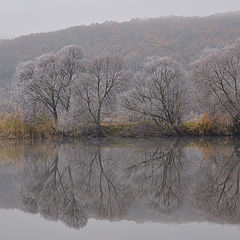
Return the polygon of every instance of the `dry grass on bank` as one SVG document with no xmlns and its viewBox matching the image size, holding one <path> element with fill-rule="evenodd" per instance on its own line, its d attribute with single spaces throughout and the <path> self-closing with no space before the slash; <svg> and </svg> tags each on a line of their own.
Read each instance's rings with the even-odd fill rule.
<svg viewBox="0 0 240 240">
<path fill-rule="evenodd" d="M 45 138 L 54 135 L 53 121 L 51 120 L 45 119 L 43 118 L 33 123 L 29 123 L 23 120 L 20 115 L 19 113 L 10 113 L 12 114 L 8 114 L 0 115 L 0 138 L 3 139 L 19 139 L 40 138 Z"/>
<path fill-rule="evenodd" d="M 164 126 L 160 129 L 155 126 L 152 122 L 134 122 L 112 123 L 102 123 L 102 130 L 105 137 L 124 137 L 141 138 L 150 137 L 173 136 L 177 136 L 178 134 L 181 136 L 224 136 L 231 135 L 232 131 L 232 123 L 228 117 L 215 118 L 205 113 L 200 120 L 185 122 L 180 128 L 180 134 L 175 133 Z M 54 138 L 68 137 L 75 138 L 86 136 L 95 136 L 95 129 L 94 125 L 78 127 L 67 131 L 57 131 L 55 130 L 53 121 L 43 117 L 33 122 L 24 121 L 19 113 L 12 113 L 10 114 L 0 115 L 0 139 L 27 139 Z"/>
</svg>

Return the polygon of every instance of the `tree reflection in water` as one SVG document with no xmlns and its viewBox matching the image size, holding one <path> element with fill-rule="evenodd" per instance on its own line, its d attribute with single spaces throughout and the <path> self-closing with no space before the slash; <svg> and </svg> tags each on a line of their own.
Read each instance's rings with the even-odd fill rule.
<svg viewBox="0 0 240 240">
<path fill-rule="evenodd" d="M 59 166 L 59 146 L 54 146 L 54 152 L 53 159 L 51 158 L 47 161 L 43 163 L 43 166 L 39 166 L 35 168 L 36 172 L 33 173 L 34 178 L 27 187 L 21 194 L 22 202 L 22 206 L 24 210 L 30 212 L 35 213 L 39 212 L 42 216 L 51 220 L 60 220 L 64 222 L 67 226 L 75 228 L 79 228 L 84 227 L 87 223 L 87 217 L 83 207 L 81 206 L 80 199 L 77 199 L 73 191 L 74 184 L 73 182 L 70 165 L 67 166 L 60 169 Z M 38 164 L 42 165 L 41 163 Z"/>
<path fill-rule="evenodd" d="M 161 222 L 167 216 L 171 221 L 175 221 L 175 216 L 183 216 L 183 223 L 186 210 L 194 218 L 196 213 L 205 219 L 219 222 L 240 223 L 240 141 L 228 139 L 207 140 L 201 139 L 176 139 L 140 140 L 129 140 L 112 142 L 95 140 L 87 141 L 76 141 L 65 143 L 46 142 L 41 144 L 14 144 L 7 148 L 0 144 L 0 168 L 5 165 L 5 172 L 9 169 L 15 173 L 16 185 L 19 185 L 17 207 L 27 212 L 34 213 L 39 213 L 44 217 L 51 220 L 60 220 L 70 227 L 79 228 L 85 227 L 89 218 L 104 219 L 108 220 L 135 219 L 138 213 L 145 218 L 146 214 L 157 217 Z M 13 171 L 14 162 L 16 166 Z M 12 164 L 7 164 L 8 160 Z M 2 146 L 5 150 L 1 151 Z"/>
<path fill-rule="evenodd" d="M 84 160 L 81 157 L 75 162 L 78 167 L 79 171 L 77 179 L 78 185 L 78 192 L 84 192 L 88 206 L 88 210 L 89 214 L 94 214 L 97 218 L 106 219 L 122 219 L 127 213 L 127 209 L 132 200 L 132 192 L 122 174 L 122 168 L 123 164 L 121 155 L 117 149 L 112 149 L 105 146 L 100 142 L 86 149 Z M 78 154 L 74 156 L 80 156 Z"/>
<path fill-rule="evenodd" d="M 184 162 L 182 158 L 182 151 L 179 144 L 178 140 L 171 142 L 166 142 L 164 147 L 164 142 L 154 148 L 149 149 L 145 152 L 143 161 L 138 161 L 127 168 L 128 177 L 132 177 L 138 186 L 139 191 L 138 193 L 138 197 L 143 198 L 145 203 L 144 204 L 151 206 L 154 210 L 164 212 L 162 213 L 167 213 L 175 210 L 173 209 L 179 208 L 183 201 L 184 195 L 185 186 L 183 173 L 184 167 Z"/>
<path fill-rule="evenodd" d="M 210 157 L 205 160 L 205 165 L 199 171 L 200 176 L 201 174 L 202 181 L 198 183 L 197 187 L 195 188 L 194 195 L 195 204 L 197 208 L 203 211 L 208 215 L 211 220 L 215 221 L 233 223 L 239 223 L 240 215 L 240 144 L 239 140 L 235 140 L 230 146 L 224 147 L 222 143 L 219 145 L 215 144 L 215 149 L 211 149 L 216 151 L 208 156 Z"/>
</svg>

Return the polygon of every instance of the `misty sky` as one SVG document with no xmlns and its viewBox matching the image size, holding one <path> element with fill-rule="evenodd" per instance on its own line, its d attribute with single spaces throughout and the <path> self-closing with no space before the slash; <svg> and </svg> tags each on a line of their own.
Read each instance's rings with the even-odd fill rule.
<svg viewBox="0 0 240 240">
<path fill-rule="evenodd" d="M 204 16 L 220 12 L 235 11 L 240 10 L 240 0 L 0 0 L 0 38 L 12 37 L 35 32 L 43 32 L 61 29 L 71 26 L 82 25 L 82 24 L 101 23 L 107 20 L 122 21 L 134 18 L 144 18 L 166 16 L 171 15 Z"/>
</svg>

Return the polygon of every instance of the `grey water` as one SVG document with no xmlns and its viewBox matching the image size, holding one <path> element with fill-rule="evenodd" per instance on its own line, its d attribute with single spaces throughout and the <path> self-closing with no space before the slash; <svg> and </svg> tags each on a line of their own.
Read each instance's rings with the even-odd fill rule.
<svg viewBox="0 0 240 240">
<path fill-rule="evenodd" d="M 7 141 L 0 142 L 0 240 L 21 239 L 25 240 L 32 239 L 92 239 L 167 239 L 171 240 L 192 239 L 239 239 L 240 233 L 240 140 L 231 138 L 163 138 L 161 139 L 115 139 L 29 142 Z"/>
</svg>

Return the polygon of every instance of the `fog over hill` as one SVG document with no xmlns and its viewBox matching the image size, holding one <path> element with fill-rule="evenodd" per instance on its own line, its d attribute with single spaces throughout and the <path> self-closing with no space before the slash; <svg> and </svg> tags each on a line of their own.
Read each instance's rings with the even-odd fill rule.
<svg viewBox="0 0 240 240">
<path fill-rule="evenodd" d="M 10 82 L 12 78 L 17 64 L 23 61 L 29 60 L 41 54 L 53 51 L 57 51 L 65 45 L 73 44 L 80 45 L 84 51 L 85 57 L 90 57 L 107 53 L 122 56 L 135 70 L 146 57 L 152 55 L 160 55 L 164 56 L 169 55 L 173 58 L 181 62 L 187 68 L 188 64 L 195 59 L 201 53 L 203 49 L 219 46 L 232 42 L 240 37 L 240 12 L 234 13 L 218 14 L 207 17 L 166 17 L 155 19 L 148 19 L 146 20 L 136 19 L 126 22 L 119 23 L 111 22 L 107 22 L 103 24 L 94 24 L 87 26 L 72 27 L 64 30 L 54 32 L 33 34 L 19 37 L 11 40 L 0 40 L 0 84 Z"/>
</svg>

